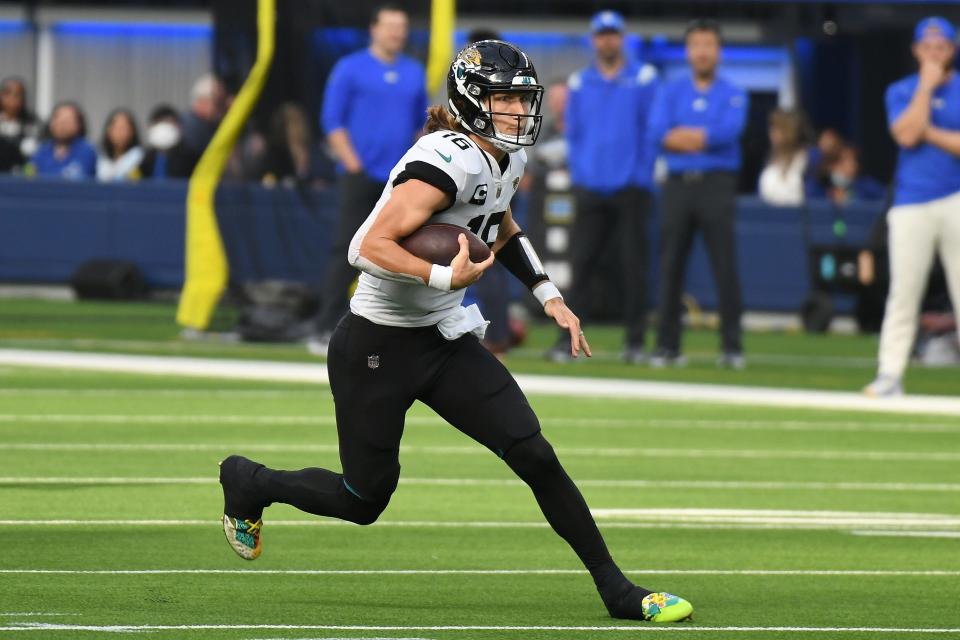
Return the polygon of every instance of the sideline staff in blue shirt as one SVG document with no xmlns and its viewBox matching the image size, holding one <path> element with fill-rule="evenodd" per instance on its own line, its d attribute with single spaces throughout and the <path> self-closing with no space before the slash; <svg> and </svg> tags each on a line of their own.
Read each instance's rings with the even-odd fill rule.
<svg viewBox="0 0 960 640">
<path fill-rule="evenodd" d="M 398 5 L 386 4 L 376 8 L 371 18 L 369 48 L 344 57 L 333 68 L 325 90 L 321 122 L 331 148 L 338 161 L 339 182 L 338 229 L 324 277 L 321 308 L 315 320 L 315 334 L 308 342 L 308 350 L 316 355 L 326 355 L 329 339 L 339 319 L 347 311 L 348 287 L 357 275 L 346 259 L 347 248 L 353 236 L 377 202 L 393 167 L 409 148 L 426 120 L 427 100 L 424 68 L 416 61 L 403 55 L 408 33 L 408 14 Z"/>
<path fill-rule="evenodd" d="M 635 364 L 645 361 L 647 241 L 646 227 L 652 206 L 651 188 L 654 156 L 647 144 L 646 124 L 657 83 L 657 69 L 628 58 L 624 51 L 624 19 L 615 11 L 602 11 L 594 16 L 590 24 L 595 60 L 593 64 L 571 75 L 565 118 L 565 131 L 575 204 L 571 246 L 573 283 L 568 295 L 568 305 L 582 317 L 586 315 L 594 277 L 603 265 L 604 247 L 610 238 L 616 238 L 619 271 L 624 277 L 621 301 L 626 332 L 624 359 Z M 547 355 L 554 361 L 570 360 L 568 336 L 561 335 Z"/>
<path fill-rule="evenodd" d="M 685 362 L 680 349 L 681 319 L 681 299 L 685 269 L 696 230 L 702 232 L 718 288 L 722 352 L 719 365 L 740 369 L 744 367 L 741 336 L 741 297 L 737 271 L 734 235 L 735 198 L 740 158 L 739 141 L 745 122 L 748 104 L 745 92 L 716 73 L 721 47 L 721 36 L 718 24 L 711 20 L 697 20 L 690 24 L 685 34 L 686 54 L 691 74 L 665 84 L 658 93 L 651 111 L 649 125 L 652 146 L 664 154 L 669 174 L 661 197 L 661 252 L 657 350 L 650 362 L 652 366 L 680 365 Z"/>
<path fill-rule="evenodd" d="M 900 147 L 895 182 L 894 205 L 888 213 L 888 239 L 890 259 L 890 288 L 881 332 L 877 378 L 863 390 L 870 396 L 897 396 L 903 393 L 902 381 L 917 328 L 917 318 L 935 252 L 939 251 L 954 308 L 960 307 L 960 79 L 954 67 L 957 34 L 954 26 L 943 17 L 930 17 L 918 22 L 914 32 L 913 55 L 919 65 L 919 72 L 893 83 L 886 91 L 887 116 L 891 134 Z"/>
</svg>

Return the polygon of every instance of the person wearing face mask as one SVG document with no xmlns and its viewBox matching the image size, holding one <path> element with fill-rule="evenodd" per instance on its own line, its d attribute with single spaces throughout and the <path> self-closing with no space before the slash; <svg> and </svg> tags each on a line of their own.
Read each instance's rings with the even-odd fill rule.
<svg viewBox="0 0 960 640">
<path fill-rule="evenodd" d="M 899 147 L 893 205 L 888 214 L 890 285 L 880 339 L 878 372 L 875 380 L 863 389 L 866 394 L 875 398 L 903 395 L 903 377 L 917 329 L 918 314 L 935 254 L 939 252 L 954 309 L 960 304 L 960 79 L 953 67 L 957 34 L 955 27 L 944 18 L 935 16 L 922 19 L 915 28 L 912 52 L 918 64 L 918 72 L 889 85 L 886 94 L 887 116 L 891 134 Z"/>
<path fill-rule="evenodd" d="M 81 180 L 94 177 L 96 173 L 97 151 L 86 139 L 86 119 L 80 107 L 75 103 L 67 101 L 58 104 L 54 108 L 47 126 L 49 136 L 49 140 L 41 145 L 31 160 L 29 171 L 41 176 L 56 176 L 70 180 Z"/>
<path fill-rule="evenodd" d="M 161 180 L 169 177 L 182 175 L 186 167 L 178 167 L 177 162 L 178 156 L 173 152 L 179 144 L 181 137 L 180 120 L 176 109 L 169 105 L 159 105 L 152 110 L 149 118 L 146 136 L 146 151 L 143 161 L 140 166 L 140 172 L 145 179 Z"/>
<path fill-rule="evenodd" d="M 874 178 L 860 173 L 859 168 L 859 158 L 856 148 L 844 144 L 829 165 L 828 183 L 826 187 L 826 195 L 835 204 L 842 206 L 854 201 L 867 200 L 882 200 L 886 194 L 886 187 Z"/>
<path fill-rule="evenodd" d="M 0 82 L 0 172 L 7 172 L 19 170 L 29 157 L 37 150 L 37 119 L 27 106 L 26 86 L 22 79 L 15 77 L 9 77 Z"/>
</svg>

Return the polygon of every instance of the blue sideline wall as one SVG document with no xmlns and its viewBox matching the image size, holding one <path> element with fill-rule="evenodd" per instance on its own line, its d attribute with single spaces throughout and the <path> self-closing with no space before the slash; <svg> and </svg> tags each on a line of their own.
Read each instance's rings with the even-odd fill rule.
<svg viewBox="0 0 960 640">
<path fill-rule="evenodd" d="M 0 178 L 0 283 L 66 283 L 78 265 L 92 258 L 130 259 L 142 269 L 151 288 L 177 289 L 182 285 L 184 258 L 184 205 L 187 183 L 176 181 L 153 183 L 107 185 L 40 179 Z M 336 222 L 336 191 L 269 189 L 256 185 L 227 186 L 218 192 L 217 211 L 234 281 L 277 279 L 300 281 L 319 288 Z M 750 196 L 738 200 L 737 225 L 738 260 L 746 309 L 795 311 L 810 289 L 808 247 L 812 244 L 862 245 L 883 208 L 881 203 L 859 203 L 839 210 L 826 201 L 813 202 L 803 209 L 773 208 Z M 706 309 L 716 308 L 714 285 L 706 254 L 698 240 L 687 274 L 687 290 Z M 650 225 L 650 302 L 656 300 L 657 218 Z M 847 233 L 839 239 L 833 229 L 841 216 Z"/>
</svg>

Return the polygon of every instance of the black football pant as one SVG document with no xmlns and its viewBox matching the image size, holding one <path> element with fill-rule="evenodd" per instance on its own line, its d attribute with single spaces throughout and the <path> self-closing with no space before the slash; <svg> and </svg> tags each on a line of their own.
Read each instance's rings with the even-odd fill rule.
<svg viewBox="0 0 960 640">
<path fill-rule="evenodd" d="M 721 347 L 724 352 L 737 353 L 742 352 L 741 331 L 741 295 L 737 269 L 737 259 L 735 243 L 735 202 L 737 178 L 734 172 L 715 171 L 698 174 L 671 175 L 663 187 L 661 197 L 660 277 L 657 345 L 659 349 L 674 353 L 680 352 L 681 316 L 681 301 L 686 270 L 695 234 L 699 231 L 702 235 L 712 269 L 718 294 L 721 336 Z"/>
<path fill-rule="evenodd" d="M 380 197 L 385 185 L 363 173 L 349 174 L 340 175 L 337 185 L 338 189 L 338 208 L 337 231 L 332 244 L 323 279 L 323 289 L 321 293 L 321 307 L 315 319 L 315 332 L 319 334 L 332 332 L 341 316 L 345 313 L 348 307 L 348 288 L 359 273 L 349 264 L 347 253 L 351 241 L 356 232 L 370 214 Z"/>
<path fill-rule="evenodd" d="M 399 450 L 406 412 L 417 399 L 430 407 L 449 423 L 499 456 L 531 489 L 546 518 L 557 533 L 567 541 L 593 575 L 603 595 L 605 585 L 612 590 L 625 580 L 610 556 L 582 495 L 563 469 L 552 447 L 541 435 L 539 422 L 520 388 L 505 367 L 470 334 L 453 341 L 444 339 L 436 327 L 402 328 L 378 325 L 349 312 L 340 322 L 331 341 L 328 357 L 329 379 L 335 403 L 342 473 L 316 468 L 293 471 L 262 470 L 255 479 L 265 501 L 286 503 L 313 514 L 334 517 L 362 524 L 372 524 L 386 507 L 400 477 Z"/>
<path fill-rule="evenodd" d="M 619 191 L 607 194 L 581 189 L 575 191 L 576 210 L 571 239 L 571 251 L 573 283 L 566 297 L 567 305 L 583 319 L 589 317 L 588 308 L 596 276 L 605 276 L 599 270 L 604 261 L 604 251 L 614 249 L 618 256 L 617 264 L 623 279 L 622 295 L 623 315 L 626 333 L 625 342 L 628 348 L 643 348 L 647 324 L 647 225 L 652 206 L 652 197 L 649 191 L 638 188 L 626 188 Z M 569 343 L 569 333 L 564 331 L 559 336 L 559 343 Z"/>
</svg>

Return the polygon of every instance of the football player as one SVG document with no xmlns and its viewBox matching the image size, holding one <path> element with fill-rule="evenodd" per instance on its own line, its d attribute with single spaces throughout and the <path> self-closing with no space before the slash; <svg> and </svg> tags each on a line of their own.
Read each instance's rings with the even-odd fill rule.
<svg viewBox="0 0 960 640">
<path fill-rule="evenodd" d="M 577 320 L 545 273 L 539 258 L 511 215 L 509 204 L 527 162 L 524 148 L 534 144 L 540 131 L 542 89 L 530 59 L 519 48 L 495 39 L 472 44 L 458 54 L 448 73 L 448 108 L 434 106 L 428 111 L 427 132 L 395 167 L 379 201 L 350 244 L 349 262 L 363 271 L 350 308 L 333 335 L 328 356 L 329 379 L 335 402 L 342 474 L 316 467 L 294 471 L 274 470 L 237 455 L 221 462 L 220 477 L 225 500 L 223 526 L 230 546 L 243 558 L 254 560 L 261 552 L 262 509 L 278 501 L 307 512 L 367 525 L 376 521 L 387 505 L 400 477 L 399 448 L 406 412 L 417 399 L 433 409 L 448 422 L 499 456 L 530 488 L 550 525 L 573 549 L 590 572 L 609 614 L 616 618 L 673 622 L 690 617 L 691 603 L 670 594 L 652 592 L 630 582 L 614 562 L 580 492 L 564 470 L 519 386 L 499 360 L 479 344 L 487 324 L 474 304 L 463 308 L 463 289 L 481 277 L 494 261 L 470 262 L 466 237 L 459 235 L 460 250 L 449 266 L 431 264 L 400 247 L 400 241 L 428 222 L 446 222 L 471 230 L 491 247 L 498 260 L 528 287 L 558 325 L 569 331 L 571 356 L 590 355 L 590 348 Z"/>
</svg>

